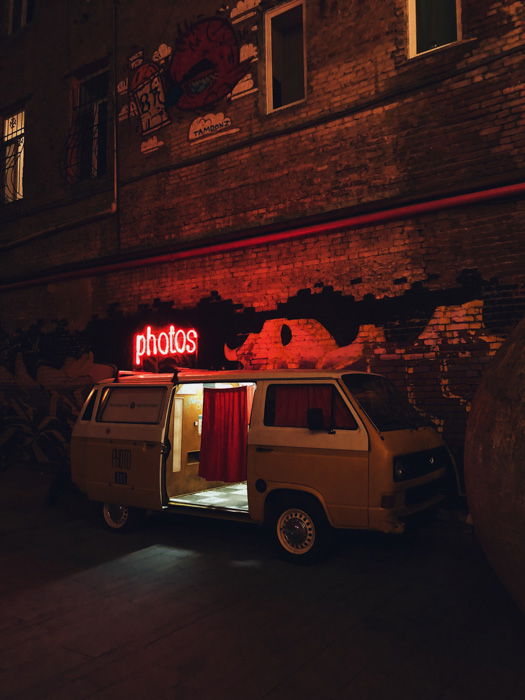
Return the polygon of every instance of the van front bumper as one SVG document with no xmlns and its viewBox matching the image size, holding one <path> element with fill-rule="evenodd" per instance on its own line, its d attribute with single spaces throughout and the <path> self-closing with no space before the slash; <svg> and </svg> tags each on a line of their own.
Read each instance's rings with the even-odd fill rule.
<svg viewBox="0 0 525 700">
<path fill-rule="evenodd" d="M 382 495 L 380 508 L 370 508 L 370 529 L 377 530 L 387 533 L 402 533 L 405 529 L 405 522 L 411 516 L 434 507 L 444 500 L 446 493 L 446 476 L 443 476 L 399 490 Z"/>
</svg>

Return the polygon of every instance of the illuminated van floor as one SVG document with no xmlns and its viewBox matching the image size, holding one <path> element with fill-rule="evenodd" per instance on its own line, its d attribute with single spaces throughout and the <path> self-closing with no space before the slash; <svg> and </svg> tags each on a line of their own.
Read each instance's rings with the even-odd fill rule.
<svg viewBox="0 0 525 700">
<path fill-rule="evenodd" d="M 247 485 L 246 482 L 241 482 L 204 490 L 188 494 L 178 495 L 170 499 L 170 504 L 196 505 L 217 508 L 222 508 L 230 510 L 248 511 Z"/>
</svg>

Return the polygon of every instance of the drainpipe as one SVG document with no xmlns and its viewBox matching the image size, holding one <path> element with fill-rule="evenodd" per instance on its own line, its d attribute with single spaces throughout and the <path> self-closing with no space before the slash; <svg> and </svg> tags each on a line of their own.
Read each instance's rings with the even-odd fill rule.
<svg viewBox="0 0 525 700">
<path fill-rule="evenodd" d="M 180 260 L 244 249 L 267 244 L 276 243 L 327 233 L 332 233 L 349 228 L 355 228 L 398 220 L 454 208 L 525 195 L 525 182 L 402 206 L 293 229 L 271 233 L 255 235 L 245 238 L 188 248 L 166 253 L 95 265 L 88 267 L 73 269 L 5 284 L 0 287 L 0 292 L 68 279 L 94 276 L 152 265 L 170 263 Z"/>
<path fill-rule="evenodd" d="M 113 0 L 113 102 L 114 106 L 113 123 L 113 198 L 112 209 L 114 209 L 115 217 L 116 247 L 118 252 L 121 248 L 121 234 L 119 204 L 119 181 L 118 120 L 119 116 L 118 109 L 118 74 L 117 76 L 118 60 L 118 0 Z"/>
</svg>

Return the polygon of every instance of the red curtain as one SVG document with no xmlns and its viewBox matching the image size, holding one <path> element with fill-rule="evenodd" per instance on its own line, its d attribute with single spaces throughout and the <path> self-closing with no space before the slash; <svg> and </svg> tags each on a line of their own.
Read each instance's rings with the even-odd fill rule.
<svg viewBox="0 0 525 700">
<path fill-rule="evenodd" d="M 221 389 L 204 389 L 202 428 L 200 455 L 199 475 L 209 481 L 237 482 L 246 480 L 247 476 L 248 393 L 246 387 Z"/>
<path fill-rule="evenodd" d="M 275 385 L 275 426 L 302 427 L 307 427 L 307 409 L 313 407 L 322 408 L 326 425 L 330 421 L 332 386 L 326 385 L 289 384 L 291 385 Z"/>
<path fill-rule="evenodd" d="M 277 426 L 298 427 L 307 427 L 307 408 L 319 408 L 323 411 L 324 426 L 340 429 L 353 429 L 357 427 L 354 419 L 340 396 L 332 385 L 310 384 L 292 384 L 288 385 L 274 385 L 275 397 L 275 417 L 273 425 Z"/>
</svg>

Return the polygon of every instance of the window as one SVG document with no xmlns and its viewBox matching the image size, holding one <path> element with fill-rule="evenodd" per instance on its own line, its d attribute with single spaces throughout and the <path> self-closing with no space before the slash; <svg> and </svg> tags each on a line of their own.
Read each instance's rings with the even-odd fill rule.
<svg viewBox="0 0 525 700">
<path fill-rule="evenodd" d="M 131 423 L 152 424 L 158 423 L 162 414 L 162 410 L 166 393 L 165 387 L 111 387 L 106 389 L 101 399 L 101 403 L 98 411 L 97 420 L 103 422 Z"/>
<path fill-rule="evenodd" d="M 268 387 L 266 398 L 264 424 L 270 426 L 308 428 L 308 410 L 313 408 L 322 410 L 323 416 L 323 424 L 328 428 L 353 430 L 357 428 L 356 422 L 336 388 L 330 384 L 273 384 Z"/>
<path fill-rule="evenodd" d="M 270 112 L 297 103 L 305 98 L 305 59 L 304 36 L 304 1 L 300 0 L 284 4 L 266 13 L 265 22 L 266 52 L 266 73 L 267 111 Z"/>
<path fill-rule="evenodd" d="M 77 105 L 75 111 L 73 123 L 73 129 L 70 135 L 67 150 L 67 180 L 73 182 L 98 177 L 106 173 L 108 165 L 107 153 L 108 141 L 108 93 L 109 77 L 107 71 L 78 82 Z"/>
<path fill-rule="evenodd" d="M 394 385 L 381 376 L 369 374 L 344 374 L 342 379 L 354 398 L 358 401 L 365 412 L 380 431 L 400 430 L 430 425 L 429 421 L 421 416 L 408 402 L 408 400 L 398 393 Z"/>
<path fill-rule="evenodd" d="M 97 390 L 93 389 L 90 394 L 84 411 L 81 418 L 82 421 L 90 421 L 92 417 L 97 395 Z"/>
<path fill-rule="evenodd" d="M 17 32 L 31 22 L 34 5 L 34 0 L 9 0 L 8 5 L 8 34 L 13 34 Z"/>
<path fill-rule="evenodd" d="M 3 193 L 3 198 L 4 202 L 12 202 L 21 199 L 23 195 L 24 139 L 25 111 L 20 111 L 11 115 L 4 119 L 3 134 L 3 155 L 4 159 L 3 170 L 4 174 Z"/>
<path fill-rule="evenodd" d="M 458 41 L 461 37 L 460 15 L 461 5 L 461 0 L 409 0 L 409 54 L 413 56 Z"/>
</svg>

